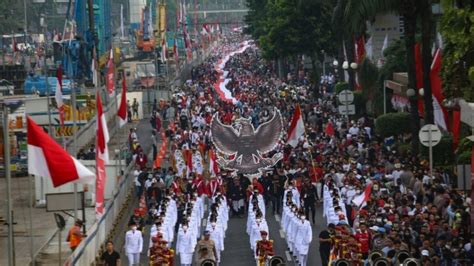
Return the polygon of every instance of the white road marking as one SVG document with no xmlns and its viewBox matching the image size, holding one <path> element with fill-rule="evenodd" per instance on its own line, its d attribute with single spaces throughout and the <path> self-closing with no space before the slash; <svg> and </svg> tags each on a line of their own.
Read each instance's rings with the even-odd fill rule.
<svg viewBox="0 0 474 266">
<path fill-rule="evenodd" d="M 292 257 L 290 253 L 288 252 L 290 251 L 285 251 L 287 262 L 291 262 L 292 261 Z"/>
<path fill-rule="evenodd" d="M 280 222 L 280 218 L 278 214 L 275 214 L 275 220 L 278 222 Z"/>
<path fill-rule="evenodd" d="M 279 231 L 281 238 L 285 238 L 285 233 L 281 228 Z"/>
</svg>

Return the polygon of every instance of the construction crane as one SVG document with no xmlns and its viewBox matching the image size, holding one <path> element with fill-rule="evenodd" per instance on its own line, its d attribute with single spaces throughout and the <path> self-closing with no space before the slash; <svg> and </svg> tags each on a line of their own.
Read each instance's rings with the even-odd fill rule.
<svg viewBox="0 0 474 266">
<path fill-rule="evenodd" d="M 140 29 L 136 30 L 135 34 L 136 40 L 136 45 L 139 52 L 138 57 L 141 58 L 145 57 L 149 57 L 153 54 L 155 46 L 155 40 L 153 35 L 152 18 L 152 14 L 151 1 L 142 10 L 142 21 L 140 27 Z"/>
</svg>

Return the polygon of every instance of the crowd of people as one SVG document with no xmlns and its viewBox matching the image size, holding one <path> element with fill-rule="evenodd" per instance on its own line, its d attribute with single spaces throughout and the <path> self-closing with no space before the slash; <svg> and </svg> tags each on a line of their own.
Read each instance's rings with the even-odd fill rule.
<svg viewBox="0 0 474 266">
<path fill-rule="evenodd" d="M 265 218 L 266 210 L 281 215 L 281 227 L 286 234 L 287 245 L 299 265 L 306 265 L 308 254 L 317 247 L 312 244 L 312 226 L 316 221 L 316 207 L 322 202 L 325 216 L 328 222 L 327 229 L 319 233 L 319 251 L 323 265 L 339 260 L 348 260 L 353 265 L 368 264 L 373 258 L 370 253 L 380 253 L 390 262 L 399 263 L 401 251 L 405 251 L 406 257 L 417 259 L 423 265 L 472 265 L 472 254 L 470 234 L 470 199 L 461 191 L 455 190 L 454 176 L 447 171 L 438 168 L 431 174 L 427 164 L 415 155 L 400 154 L 375 134 L 373 119 L 364 116 L 357 120 L 349 120 L 337 113 L 337 103 L 333 94 L 320 91 L 319 87 L 310 84 L 306 75 L 292 75 L 284 80 L 277 78 L 275 68 L 261 58 L 258 49 L 252 48 L 231 57 L 225 65 L 228 81 L 224 87 L 231 92 L 233 99 L 225 99 L 214 86 L 218 81 L 219 75 L 214 66 L 222 54 L 238 48 L 242 36 L 229 35 L 205 62 L 193 70 L 193 79 L 178 89 L 169 102 L 162 100 L 154 108 L 154 121 L 160 121 L 154 127 L 153 139 L 165 138 L 168 144 L 169 166 L 155 165 L 154 170 L 141 149 L 135 149 L 137 197 L 146 203 L 147 213 L 137 212 L 137 221 L 131 221 L 132 225 L 144 226 L 147 222 L 153 225 L 150 255 L 151 261 L 165 261 L 174 255 L 171 243 L 177 239 L 176 251 L 182 265 L 190 265 L 193 260 L 201 262 L 208 259 L 220 262 L 228 217 L 243 217 L 247 212 L 247 230 L 250 240 L 250 247 L 257 263 L 274 255 L 271 248 L 270 233 Z M 278 152 L 283 153 L 283 159 L 259 176 L 251 177 L 215 168 L 217 151 L 213 148 L 210 124 L 215 112 L 222 123 L 235 126 L 238 118 L 249 118 L 255 128 L 272 118 L 274 107 L 280 111 L 286 130 L 297 105 L 301 107 L 306 133 L 295 147 L 286 144 L 285 132 L 269 157 Z M 136 138 L 131 130 L 130 145 L 134 144 Z M 200 222 L 208 212 L 206 227 Z M 158 155 L 154 153 L 153 163 Z"/>
</svg>

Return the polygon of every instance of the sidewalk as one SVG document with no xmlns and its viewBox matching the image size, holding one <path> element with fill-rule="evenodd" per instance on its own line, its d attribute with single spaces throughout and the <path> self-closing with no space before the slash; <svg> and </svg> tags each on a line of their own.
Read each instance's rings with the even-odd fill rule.
<svg viewBox="0 0 474 266">
<path fill-rule="evenodd" d="M 28 177 L 12 178 L 12 194 L 14 223 L 14 255 L 16 265 L 28 265 L 31 260 L 30 249 L 29 204 L 28 203 L 30 196 L 28 189 Z M 33 233 L 33 239 L 34 243 L 33 254 L 39 254 L 37 258 L 37 265 L 58 265 L 59 254 L 58 253 L 58 240 L 57 228 L 53 212 L 47 212 L 45 207 L 40 208 L 32 207 Z M 7 201 L 6 203 L 6 182 L 3 177 L 0 181 L 0 195 L 2 195 L 2 204 L 0 204 L 0 251 L 0 265 L 8 265 L 8 227 L 6 224 Z M 127 137 L 129 128 L 133 127 L 142 128 L 150 128 L 147 118 L 129 124 L 120 131 L 123 133 L 114 135 L 109 142 L 109 150 L 118 149 L 119 145 L 124 143 L 123 139 Z M 60 214 L 66 219 L 66 227 L 61 233 L 61 260 L 64 261 L 71 253 L 68 244 L 66 241 L 68 231 L 73 225 L 74 219 L 63 213 Z M 86 230 L 96 222 L 95 209 L 86 205 L 85 213 L 86 217 Z M 150 135 L 150 131 L 141 133 L 144 143 L 146 140 L 149 147 L 150 140 L 145 138 Z M 29 178 L 34 192 L 34 182 L 32 177 Z M 79 210 L 78 217 L 82 220 L 82 212 Z M 148 127 L 142 124 L 147 123 Z"/>
</svg>

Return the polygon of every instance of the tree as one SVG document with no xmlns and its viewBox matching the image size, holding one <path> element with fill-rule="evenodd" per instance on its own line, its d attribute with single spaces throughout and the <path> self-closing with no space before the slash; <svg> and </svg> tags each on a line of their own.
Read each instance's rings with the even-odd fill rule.
<svg viewBox="0 0 474 266">
<path fill-rule="evenodd" d="M 452 97 L 461 97 L 468 101 L 474 101 L 474 7 L 474 3 L 469 0 L 460 1 L 442 0 L 444 14 L 441 20 L 441 30 L 444 45 L 442 57 L 443 62 L 442 65 L 441 75 L 443 82 L 443 86 L 444 94 L 447 98 Z M 456 5 L 452 4 L 456 1 Z"/>
<path fill-rule="evenodd" d="M 282 60 L 298 58 L 302 55 L 308 55 L 312 60 L 313 70 L 316 70 L 316 62 L 321 61 L 322 53 L 323 48 L 326 54 L 332 55 L 336 52 L 332 49 L 334 41 L 334 34 L 331 30 L 330 24 L 331 12 L 332 6 L 330 0 L 318 0 L 298 1 L 295 5 L 295 1 L 289 0 L 247 0 L 249 11 L 245 19 L 248 25 L 245 31 L 253 36 L 258 42 L 265 58 L 278 61 L 280 67 Z M 297 63 L 298 60 L 293 60 Z"/>
<path fill-rule="evenodd" d="M 421 14 L 421 38 L 422 50 L 423 72 L 423 82 L 424 94 L 423 98 L 424 102 L 424 116 L 426 124 L 434 124 L 433 101 L 431 89 L 431 82 L 430 78 L 432 59 L 431 51 L 432 45 L 432 10 L 431 8 L 432 4 L 432 0 L 418 0 L 417 4 Z"/>
<path fill-rule="evenodd" d="M 359 79 L 359 83 L 362 89 L 363 95 L 366 101 L 370 106 L 370 111 L 373 111 L 374 101 L 375 98 L 378 93 L 378 89 L 379 71 L 376 65 L 371 62 L 369 58 L 364 58 L 359 66 L 359 70 L 357 74 Z"/>
<path fill-rule="evenodd" d="M 404 23 L 405 45 L 407 53 L 406 61 L 407 59 L 408 87 L 411 88 L 416 88 L 416 81 L 415 58 L 414 51 L 416 27 L 416 18 L 419 13 L 416 5 L 414 6 L 412 0 L 349 0 L 346 7 L 344 19 L 349 31 L 355 32 L 360 30 L 366 22 L 368 20 L 372 20 L 377 14 L 394 12 L 404 17 Z M 410 108 L 412 116 L 412 147 L 414 154 L 418 154 L 418 138 L 414 137 L 418 135 L 420 121 L 417 106 L 417 101 L 414 99 L 410 99 Z M 424 97 L 428 97 L 427 92 Z M 430 93 L 429 97 L 432 97 Z"/>
<path fill-rule="evenodd" d="M 257 40 L 265 33 L 264 29 L 265 29 L 264 25 L 266 16 L 266 10 L 267 0 L 247 0 L 247 5 L 249 9 L 247 14 L 244 19 L 247 25 L 245 29 L 245 33 L 252 35 L 253 39 Z"/>
</svg>

